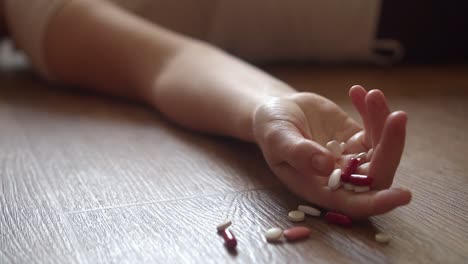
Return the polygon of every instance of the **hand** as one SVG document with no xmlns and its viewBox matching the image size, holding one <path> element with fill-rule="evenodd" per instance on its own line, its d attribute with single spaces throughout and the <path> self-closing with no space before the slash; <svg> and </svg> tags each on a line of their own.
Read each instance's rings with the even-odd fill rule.
<svg viewBox="0 0 468 264">
<path fill-rule="evenodd" d="M 406 120 L 406 113 L 399 111 L 390 113 L 385 97 L 381 91 L 375 90 L 368 92 L 360 86 L 353 86 L 350 90 L 349 95 L 363 122 L 365 130 L 332 101 L 312 93 L 298 93 L 281 98 L 276 98 L 259 106 L 255 112 L 253 124 L 255 138 L 261 149 L 267 162 L 272 170 L 289 189 L 310 202 L 331 210 L 340 212 L 355 218 L 362 218 L 387 212 L 399 206 L 407 204 L 411 199 L 411 193 L 407 190 L 399 188 L 390 188 L 404 148 Z M 374 179 L 370 192 L 356 193 L 342 189 L 332 191 L 327 187 L 328 177 L 335 167 L 343 167 L 350 157 L 361 152 L 368 152 L 372 147 L 374 151 L 369 166 L 360 168 L 360 173 L 365 173 Z M 341 158 L 336 160 L 325 146 L 331 139 L 347 143 L 347 147 Z"/>
</svg>

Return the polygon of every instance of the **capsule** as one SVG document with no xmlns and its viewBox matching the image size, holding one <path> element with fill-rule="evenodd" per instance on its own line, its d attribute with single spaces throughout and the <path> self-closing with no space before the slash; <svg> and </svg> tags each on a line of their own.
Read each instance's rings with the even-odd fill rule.
<svg viewBox="0 0 468 264">
<path fill-rule="evenodd" d="M 346 182 L 348 182 L 351 175 L 351 174 L 355 173 L 356 170 L 359 165 L 360 161 L 359 159 L 355 158 L 351 158 L 349 162 L 343 171 L 341 175 L 341 181 Z"/>
<path fill-rule="evenodd" d="M 356 157 L 356 159 L 360 159 L 361 160 L 365 158 L 366 158 L 367 154 L 366 152 L 363 152 L 359 153 Z"/>
<path fill-rule="evenodd" d="M 304 205 L 299 205 L 297 210 L 300 211 L 301 211 L 308 215 L 315 216 L 320 216 L 321 213 L 320 210 L 317 209 L 313 207 Z"/>
<path fill-rule="evenodd" d="M 221 223 L 217 226 L 217 231 L 221 231 L 226 229 L 227 228 L 232 224 L 231 220 L 227 219 Z"/>
<path fill-rule="evenodd" d="M 235 237 L 228 229 L 223 229 L 225 230 L 220 231 L 223 238 L 225 242 L 226 247 L 229 249 L 234 249 L 237 245 L 237 241 Z"/>
<path fill-rule="evenodd" d="M 333 171 L 329 177 L 328 186 L 331 190 L 335 190 L 339 188 L 340 186 L 340 181 L 341 173 L 342 175 L 341 169 L 338 168 Z"/>
<path fill-rule="evenodd" d="M 295 241 L 305 239 L 309 237 L 311 232 L 311 231 L 309 228 L 301 226 L 297 226 L 285 230 L 283 231 L 283 235 L 285 236 L 288 241 Z"/>
<path fill-rule="evenodd" d="M 351 226 L 352 222 L 352 221 L 351 217 L 334 212 L 327 212 L 325 216 L 326 221 L 333 224 L 344 226 Z"/>
<path fill-rule="evenodd" d="M 348 180 L 348 182 L 354 185 L 359 186 L 369 186 L 372 184 L 373 178 L 366 175 L 355 174 L 351 174 Z"/>
</svg>

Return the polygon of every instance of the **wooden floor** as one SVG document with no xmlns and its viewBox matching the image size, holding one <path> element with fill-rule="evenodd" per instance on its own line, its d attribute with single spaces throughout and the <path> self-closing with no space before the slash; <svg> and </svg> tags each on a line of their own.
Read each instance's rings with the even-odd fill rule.
<svg viewBox="0 0 468 264">
<path fill-rule="evenodd" d="M 5 68 L 0 77 L 0 263 L 220 263 L 232 261 L 246 263 L 468 263 L 468 65 L 462 66 L 402 66 L 391 68 L 340 67 L 336 68 L 299 67 L 271 68 L 270 72 L 303 91 L 315 91 L 332 99 L 356 116 L 345 94 L 349 86 L 358 83 L 370 88 L 380 88 L 389 96 L 392 109 L 404 109 L 409 115 L 407 146 L 396 179 L 396 185 L 408 187 L 413 191 L 413 202 L 407 206 L 358 224 L 348 229 L 330 225 L 321 218 L 307 218 L 303 224 L 314 230 L 310 239 L 296 243 L 267 244 L 263 237 L 264 231 L 273 226 L 285 228 L 295 225 L 286 219 L 287 212 L 295 208 L 301 201 L 286 191 L 269 170 L 256 146 L 228 139 L 196 134 L 177 127 L 149 108 L 123 101 L 51 87 L 20 71 Z M 232 230 L 240 241 L 236 252 L 228 252 L 214 229 L 225 217 L 233 220 Z M 388 245 L 379 244 L 372 239 L 377 231 L 389 232 L 394 238 Z"/>
</svg>

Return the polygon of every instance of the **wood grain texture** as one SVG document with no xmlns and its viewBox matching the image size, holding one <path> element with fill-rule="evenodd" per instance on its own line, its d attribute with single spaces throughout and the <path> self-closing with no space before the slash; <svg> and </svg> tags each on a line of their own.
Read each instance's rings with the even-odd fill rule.
<svg viewBox="0 0 468 264">
<path fill-rule="evenodd" d="M 269 171 L 257 147 L 232 140 L 197 134 L 175 126 L 150 109 L 128 102 L 47 86 L 26 73 L 9 69 L 0 75 L 0 263 L 210 263 L 229 262 L 288 263 L 305 262 L 330 263 L 466 263 L 468 256 L 468 135 L 468 66 L 402 66 L 391 68 L 370 68 L 360 67 L 342 68 L 292 67 L 267 69 L 275 75 L 303 91 L 315 91 L 330 98 L 357 117 L 346 95 L 348 87 L 356 82 L 370 88 L 380 88 L 389 96 L 392 109 L 404 109 L 409 115 L 407 144 L 395 184 L 413 189 L 413 200 L 410 205 L 360 223 L 349 229 L 329 225 L 320 218 L 307 218 L 303 224 L 312 228 L 312 238 L 302 242 L 269 244 L 263 238 L 263 232 L 274 225 L 284 228 L 294 225 L 286 219 L 287 212 L 295 208 L 301 201 L 285 190 Z M 226 217 L 233 219 L 232 229 L 239 240 L 238 253 L 228 253 L 214 227 Z M 376 243 L 373 237 L 377 231 L 386 231 L 394 237 L 387 246 Z"/>
<path fill-rule="evenodd" d="M 0 131 L 1 144 L 0 161 L 0 233 L 0 263 L 88 263 L 81 255 L 80 246 L 75 240 L 74 231 L 68 227 L 67 222 L 51 190 L 50 186 L 43 176 L 41 165 L 29 148 L 29 144 L 14 120 L 5 101 L 0 99 L 0 124 L 2 124 Z"/>
</svg>

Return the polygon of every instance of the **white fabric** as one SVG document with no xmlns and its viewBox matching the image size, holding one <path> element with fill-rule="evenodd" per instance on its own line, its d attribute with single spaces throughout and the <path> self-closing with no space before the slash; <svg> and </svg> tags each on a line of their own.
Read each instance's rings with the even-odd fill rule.
<svg viewBox="0 0 468 264">
<path fill-rule="evenodd" d="M 375 39 L 381 4 L 381 0 L 256 0 L 176 0 L 111 0 L 122 7 L 153 22 L 187 35 L 210 42 L 238 56 L 251 61 L 296 60 L 313 60 L 327 62 L 355 61 L 384 63 L 387 59 L 374 54 L 373 47 L 383 46 L 381 42 L 377 43 Z M 4 0 L 8 24 L 18 47 L 24 50 L 36 68 L 48 78 L 52 78 L 44 59 L 44 35 L 49 19 L 67 0 Z M 387 42 L 383 47 L 394 47 Z"/>
<path fill-rule="evenodd" d="M 381 0 L 255 0 L 180 0 L 176 1 L 148 0 L 112 0 L 119 5 L 153 22 L 183 33 L 212 43 L 238 56 L 253 61 L 288 60 L 314 60 L 327 62 L 360 61 L 372 62 L 376 60 L 373 51 L 374 44 L 381 5 Z"/>
<path fill-rule="evenodd" d="M 43 75 L 48 78 L 52 78 L 51 74 L 48 70 L 44 56 L 44 37 L 46 28 L 50 18 L 67 0 L 4 0 L 5 8 L 4 7 L 7 22 L 11 35 L 12 35 L 17 47 L 23 50 L 29 58 L 31 62 L 39 71 Z"/>
<path fill-rule="evenodd" d="M 234 52 L 255 60 L 298 59 L 312 59 L 329 62 L 350 60 L 359 61 L 368 60 L 372 50 L 372 46 L 375 36 L 378 16 L 380 11 L 380 1 L 376 0 L 281 0 L 260 1 L 242 0 L 221 0 L 216 11 L 214 27 L 208 36 L 209 40 Z"/>
</svg>

